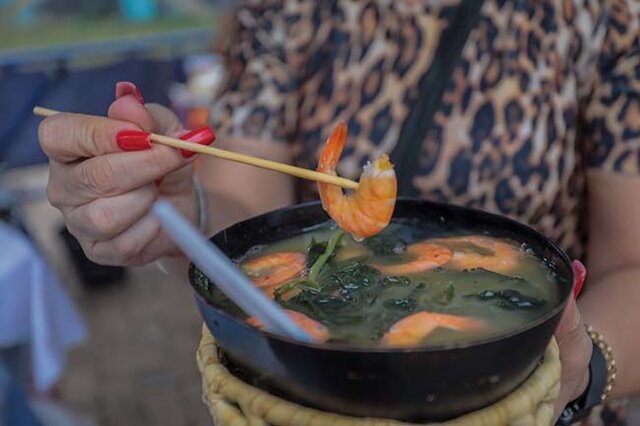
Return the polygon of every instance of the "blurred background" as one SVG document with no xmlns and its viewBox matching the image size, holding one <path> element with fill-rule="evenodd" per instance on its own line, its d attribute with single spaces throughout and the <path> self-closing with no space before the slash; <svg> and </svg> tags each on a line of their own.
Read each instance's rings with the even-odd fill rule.
<svg viewBox="0 0 640 426">
<path fill-rule="evenodd" d="M 213 53 L 217 23 L 231 5 L 231 0 L 0 0 L 0 217 L 0 425 L 209 425 L 212 421 L 201 401 L 201 384 L 194 358 L 202 326 L 186 283 L 174 283 L 154 266 L 124 269 L 98 266 L 87 260 L 72 236 L 65 229 L 60 214 L 47 203 L 45 191 L 48 173 L 46 160 L 37 143 L 38 119 L 30 113 L 34 103 L 65 111 L 104 115 L 113 99 L 116 81 L 134 81 L 148 102 L 157 102 L 174 108 L 189 129 L 207 122 L 209 106 L 225 73 L 219 57 Z"/>
</svg>

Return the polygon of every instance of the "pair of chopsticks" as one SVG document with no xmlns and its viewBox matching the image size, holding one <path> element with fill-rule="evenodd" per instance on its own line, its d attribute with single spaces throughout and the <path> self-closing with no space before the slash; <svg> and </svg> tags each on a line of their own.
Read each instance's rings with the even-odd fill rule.
<svg viewBox="0 0 640 426">
<path fill-rule="evenodd" d="M 216 157 L 254 166 L 261 168 L 286 174 L 303 179 L 335 185 L 348 189 L 358 189 L 358 183 L 349 179 L 299 167 L 238 153 L 209 146 L 200 145 L 184 141 L 179 139 L 152 133 L 150 138 L 152 142 Z M 50 109 L 37 106 L 32 111 L 37 116 L 48 117 L 60 113 L 60 111 Z"/>
</svg>

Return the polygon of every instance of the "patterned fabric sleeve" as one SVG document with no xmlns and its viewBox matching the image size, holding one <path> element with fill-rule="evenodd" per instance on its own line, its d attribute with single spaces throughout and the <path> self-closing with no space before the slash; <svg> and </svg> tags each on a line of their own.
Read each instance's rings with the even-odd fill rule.
<svg viewBox="0 0 640 426">
<path fill-rule="evenodd" d="M 288 141 L 295 129 L 297 105 L 297 92 L 306 43 L 309 36 L 307 31 L 302 31 L 295 26 L 307 6 L 298 6 L 287 0 L 278 1 L 268 0 L 242 0 L 238 4 L 230 17 L 231 21 L 220 26 L 230 33 L 222 35 L 227 45 L 224 50 L 228 75 L 225 85 L 212 110 L 212 125 L 217 133 L 265 140 Z"/>
<path fill-rule="evenodd" d="M 583 112 L 584 124 L 583 128 L 586 145 L 586 161 L 588 167 L 624 174 L 640 174 L 640 2 L 636 0 L 613 0 L 605 3 L 609 9 L 603 11 L 603 20 L 606 31 L 597 60 L 593 83 Z"/>
</svg>

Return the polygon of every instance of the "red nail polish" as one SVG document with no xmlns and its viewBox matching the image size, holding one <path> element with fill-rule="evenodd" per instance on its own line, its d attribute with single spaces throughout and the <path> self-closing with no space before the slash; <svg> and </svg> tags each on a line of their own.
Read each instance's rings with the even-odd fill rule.
<svg viewBox="0 0 640 426">
<path fill-rule="evenodd" d="M 144 100 L 140 92 L 134 83 L 128 82 L 117 82 L 115 90 L 115 95 L 116 99 L 117 99 L 123 96 L 129 95 L 133 95 L 140 104 L 144 104 Z"/>
<path fill-rule="evenodd" d="M 574 272 L 574 287 L 573 291 L 574 297 L 576 300 L 579 294 L 583 287 L 586 277 L 587 272 L 585 267 L 579 260 L 573 260 L 572 265 Z"/>
<path fill-rule="evenodd" d="M 120 149 L 124 151 L 137 151 L 149 149 L 151 148 L 151 133 L 138 130 L 123 130 L 117 133 L 116 138 L 117 144 Z"/>
<path fill-rule="evenodd" d="M 188 132 L 179 137 L 179 139 L 186 141 L 192 142 L 201 145 L 209 145 L 215 141 L 216 137 L 214 133 L 210 127 L 203 127 Z M 196 154 L 196 152 L 180 149 L 180 151 L 184 158 L 189 158 Z"/>
</svg>

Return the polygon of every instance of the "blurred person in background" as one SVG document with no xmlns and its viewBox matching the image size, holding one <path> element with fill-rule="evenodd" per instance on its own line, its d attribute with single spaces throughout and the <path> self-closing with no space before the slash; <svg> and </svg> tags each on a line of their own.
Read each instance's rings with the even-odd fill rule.
<svg viewBox="0 0 640 426">
<path fill-rule="evenodd" d="M 640 300 L 640 189 L 640 3 L 632 0 L 539 2 L 487 0 L 480 2 L 453 0 L 334 2 L 292 1 L 240 1 L 225 32 L 225 53 L 228 79 L 213 108 L 212 126 L 218 134 L 217 147 L 314 169 L 319 149 L 336 121 L 347 121 L 350 135 L 338 171 L 343 176 L 356 179 L 367 160 L 382 152 L 403 152 L 395 166 L 405 194 L 481 208 L 507 215 L 534 227 L 557 242 L 574 258 L 584 260 L 591 274 L 578 304 L 571 302 L 556 333 L 563 363 L 562 390 L 555 407 L 558 415 L 573 401 L 579 411 L 586 396 L 607 394 L 611 401 L 640 393 L 640 382 L 637 304 Z M 179 137 L 187 132 L 168 108 L 147 104 L 132 83 L 120 83 L 106 119 L 66 113 L 44 120 L 39 129 L 40 144 L 50 158 L 49 199 L 64 215 L 68 227 L 91 259 L 104 264 L 127 265 L 182 258 L 148 211 L 157 197 L 166 197 L 208 234 L 247 217 L 318 196 L 314 184 L 271 172 L 213 158 L 201 158 L 196 179 L 193 156 L 186 158 L 177 150 L 149 143 L 145 130 Z M 593 345 L 583 323 L 593 326 L 611 346 L 619 371 L 611 394 L 593 384 L 589 370 Z M 425 134 L 408 148 L 400 143 L 404 123 L 413 107 L 440 86 L 445 90 Z M 470 30 L 450 73 L 437 74 L 459 35 Z M 624 406 L 612 401 L 601 413 L 606 425 L 624 424 Z M 209 217 L 198 217 L 197 181 L 206 191 Z M 461 7 L 472 7 L 482 5 L 472 23 L 466 22 Z M 418 89 L 424 76 L 439 76 L 423 93 Z M 602 424 L 597 410 L 585 424 Z"/>
</svg>

